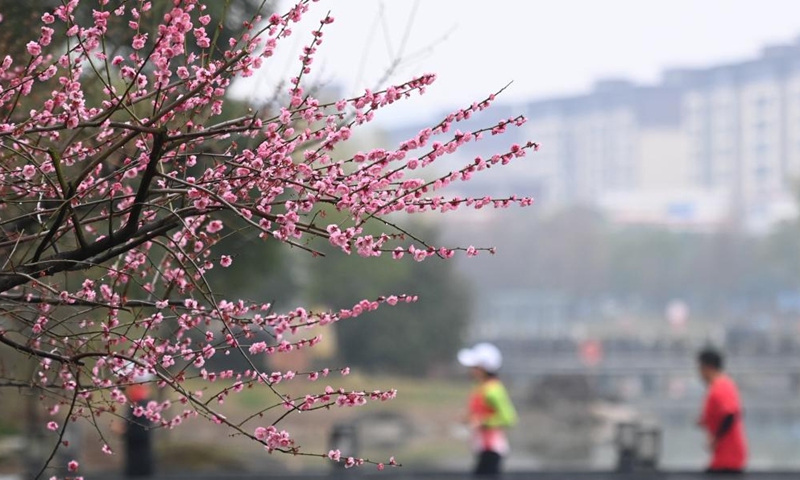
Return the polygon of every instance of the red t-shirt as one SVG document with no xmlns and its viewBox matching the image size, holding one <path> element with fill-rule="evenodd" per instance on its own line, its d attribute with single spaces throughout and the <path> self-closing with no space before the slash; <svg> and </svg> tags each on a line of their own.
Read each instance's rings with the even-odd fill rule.
<svg viewBox="0 0 800 480">
<path fill-rule="evenodd" d="M 721 437 L 717 438 L 710 467 L 712 469 L 743 469 L 746 463 L 747 449 L 738 390 L 734 382 L 728 376 L 720 375 L 713 381 L 709 387 L 703 411 L 702 422 L 709 434 L 715 437 L 724 418 L 729 414 L 733 414 L 735 417 L 732 425 Z"/>
</svg>

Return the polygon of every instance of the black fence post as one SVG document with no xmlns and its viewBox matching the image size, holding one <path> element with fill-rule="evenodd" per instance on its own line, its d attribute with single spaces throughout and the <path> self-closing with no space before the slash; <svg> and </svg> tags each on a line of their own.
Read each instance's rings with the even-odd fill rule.
<svg viewBox="0 0 800 480">
<path fill-rule="evenodd" d="M 637 447 L 636 451 L 637 461 L 637 466 L 639 470 L 654 471 L 657 469 L 661 446 L 661 430 L 655 426 L 647 428 L 643 427 L 639 429 L 637 437 Z"/>
<path fill-rule="evenodd" d="M 657 469 L 661 446 L 661 430 L 656 426 L 645 427 L 636 422 L 626 422 L 617 424 L 615 443 L 618 455 L 617 472 L 648 471 L 653 471 Z"/>
<path fill-rule="evenodd" d="M 333 426 L 329 440 L 330 450 L 336 450 L 340 451 L 342 460 L 338 462 L 332 462 L 333 469 L 343 469 L 345 466 L 344 458 L 351 457 L 357 458 L 359 450 L 359 440 L 358 429 L 354 423 L 340 423 Z"/>
<path fill-rule="evenodd" d="M 636 466 L 637 460 L 637 445 L 639 424 L 631 422 L 617 423 L 616 430 L 615 444 L 618 452 L 617 472 L 632 472 Z"/>
</svg>

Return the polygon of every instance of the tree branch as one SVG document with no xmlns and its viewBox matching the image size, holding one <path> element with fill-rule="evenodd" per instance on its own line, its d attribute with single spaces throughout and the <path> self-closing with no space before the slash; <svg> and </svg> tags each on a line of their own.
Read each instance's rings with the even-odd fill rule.
<svg viewBox="0 0 800 480">
<path fill-rule="evenodd" d="M 30 382 L 15 380 L 4 380 L 0 382 L 0 388 L 7 387 L 25 388 L 35 386 Z"/>
<path fill-rule="evenodd" d="M 119 304 L 113 305 L 90 301 L 78 298 L 72 298 L 68 303 L 59 298 L 48 298 L 38 295 L 22 294 L 24 293 L 16 294 L 0 293 L 0 300 L 23 304 L 41 304 L 80 307 L 91 306 L 109 308 L 153 307 L 157 307 L 156 302 L 137 299 L 127 300 Z M 174 307 L 183 307 L 185 302 L 176 300 L 167 300 L 167 305 Z"/>
<path fill-rule="evenodd" d="M 51 461 L 52 461 L 62 444 L 64 435 L 68 426 L 77 401 L 80 390 L 78 386 L 80 374 L 80 369 L 75 374 L 76 385 L 68 411 L 61 429 L 59 433 L 58 440 L 41 469 L 34 478 L 34 480 L 38 480 L 47 469 Z"/>
<path fill-rule="evenodd" d="M 154 135 L 154 142 L 147 166 L 134 199 L 134 203 L 127 223 L 120 232 L 123 237 L 127 234 L 131 234 L 136 230 L 140 215 L 145 203 L 149 190 L 150 185 L 157 171 L 157 167 L 162 153 L 165 140 L 167 137 L 166 129 L 161 129 L 158 133 Z"/>
<path fill-rule="evenodd" d="M 0 342 L 7 345 L 16 350 L 36 357 L 47 358 L 63 363 L 74 363 L 69 357 L 55 354 L 23 345 L 9 339 L 5 336 L 5 332 L 0 332 Z"/>
</svg>

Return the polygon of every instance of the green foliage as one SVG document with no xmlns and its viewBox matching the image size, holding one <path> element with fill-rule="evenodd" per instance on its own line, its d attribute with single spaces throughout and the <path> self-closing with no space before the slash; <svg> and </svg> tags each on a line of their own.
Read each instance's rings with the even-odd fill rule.
<svg viewBox="0 0 800 480">
<path fill-rule="evenodd" d="M 263 302 L 270 302 L 278 308 L 294 307 L 289 302 L 296 300 L 297 284 L 291 266 L 298 260 L 290 249 L 276 241 L 260 239 L 254 230 L 242 231 L 245 222 L 231 217 L 225 220 L 226 231 L 231 233 L 214 247 L 214 253 L 220 255 L 230 255 L 233 260 L 231 266 L 208 277 L 213 291 L 218 292 L 226 298 L 239 298 Z"/>
<path fill-rule="evenodd" d="M 41 15 L 45 12 L 51 12 L 58 6 L 62 4 L 62 0 L 0 0 L 0 9 L 3 13 L 3 21 L 0 30 L 0 55 L 10 54 L 14 58 L 24 58 L 26 41 L 37 39 L 41 24 Z M 251 20 L 259 11 L 263 17 L 270 14 L 274 2 L 270 0 L 217 0 L 206 4 L 208 8 L 202 14 L 210 15 L 211 21 L 208 26 L 209 37 L 214 38 L 214 32 L 218 32 L 215 45 L 222 51 L 227 50 L 229 39 L 242 32 L 242 23 Z M 135 33 L 128 25 L 116 20 L 112 17 L 108 23 L 109 33 L 106 37 L 106 47 L 110 58 L 112 53 L 121 54 L 128 52 Z M 151 0 L 151 10 L 142 16 L 141 26 L 143 31 L 155 31 L 155 26 L 163 20 L 164 15 L 173 8 L 173 0 Z M 92 9 L 100 9 L 99 2 L 83 2 L 87 5 L 76 10 L 77 23 L 83 25 L 92 23 Z M 124 4 L 129 8 L 138 8 L 138 3 L 122 0 L 112 0 L 103 8 L 108 11 L 112 11 Z M 186 48 L 195 53 L 201 53 L 196 45 L 190 43 Z"/>
<path fill-rule="evenodd" d="M 466 281 L 456 273 L 453 261 L 433 257 L 417 264 L 409 256 L 397 261 L 386 255 L 380 258 L 366 259 L 335 252 L 329 256 L 312 259 L 309 265 L 314 273 L 309 282 L 308 289 L 309 300 L 334 308 L 349 308 L 364 298 L 373 299 L 383 295 L 400 294 L 419 295 L 419 301 L 411 304 L 388 305 L 355 320 L 344 320 L 337 324 L 340 356 L 346 364 L 372 370 L 421 374 L 435 366 L 450 362 L 463 341 L 463 333 L 469 322 L 471 309 L 469 288 Z M 436 233 L 431 229 L 413 228 L 416 233 L 436 244 Z"/>
</svg>

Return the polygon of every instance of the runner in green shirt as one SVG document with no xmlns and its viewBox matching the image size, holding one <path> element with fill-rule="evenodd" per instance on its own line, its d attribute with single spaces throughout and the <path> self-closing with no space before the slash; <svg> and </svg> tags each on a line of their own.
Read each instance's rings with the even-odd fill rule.
<svg viewBox="0 0 800 480">
<path fill-rule="evenodd" d="M 469 349 L 464 349 L 459 352 L 458 359 L 461 364 L 470 368 L 470 372 L 477 384 L 470 397 L 467 418 L 473 432 L 473 445 L 477 458 L 475 473 L 479 475 L 497 475 L 500 471 L 502 457 L 510 451 L 505 430 L 515 425 L 517 421 L 516 411 L 502 382 L 496 376 L 502 364 L 502 355 L 497 347 L 488 343 L 480 343 Z"/>
</svg>

